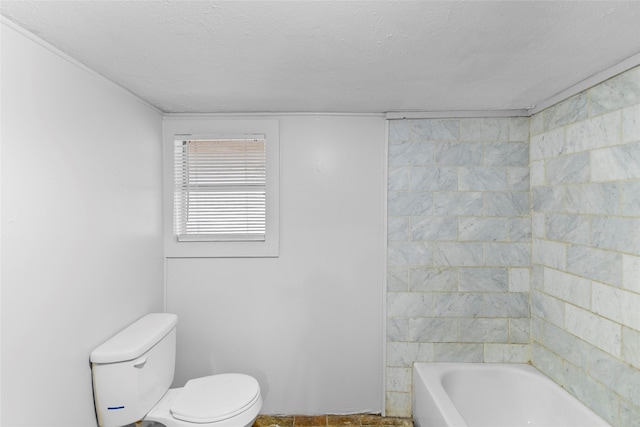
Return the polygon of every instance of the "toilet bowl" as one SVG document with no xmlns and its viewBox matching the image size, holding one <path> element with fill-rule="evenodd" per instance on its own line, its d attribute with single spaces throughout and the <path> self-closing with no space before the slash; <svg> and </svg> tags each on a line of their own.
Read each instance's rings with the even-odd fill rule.
<svg viewBox="0 0 640 427">
<path fill-rule="evenodd" d="M 147 315 L 132 324 L 94 350 L 90 357 L 96 413 L 99 427 L 121 427 L 140 421 L 159 423 L 167 427 L 247 427 L 252 425 L 262 407 L 262 397 L 258 381 L 249 375 L 236 373 L 229 373 L 206 376 L 190 380 L 182 388 L 169 389 L 174 377 L 175 364 L 177 315 L 165 313 L 156 313 Z"/>
<path fill-rule="evenodd" d="M 262 399 L 257 381 L 251 376 L 240 374 L 220 374 L 191 380 L 182 388 L 170 389 L 147 415 L 143 420 L 157 422 L 167 427 L 246 427 L 251 426 L 257 417 L 262 405 Z"/>
</svg>

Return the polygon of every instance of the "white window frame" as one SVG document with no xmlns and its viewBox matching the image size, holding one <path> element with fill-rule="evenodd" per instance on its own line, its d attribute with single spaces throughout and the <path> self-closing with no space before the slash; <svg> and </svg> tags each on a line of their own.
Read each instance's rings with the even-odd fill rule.
<svg viewBox="0 0 640 427">
<path fill-rule="evenodd" d="M 272 119 L 225 118 L 167 116 L 163 120 L 164 188 L 164 249 L 166 258 L 190 257 L 194 258 L 215 257 L 277 257 L 279 253 L 279 120 Z M 174 220 L 174 195 L 175 191 L 174 170 L 174 143 L 176 139 L 219 137 L 226 135 L 250 135 L 260 134 L 265 136 L 266 142 L 266 232 L 265 241 L 179 241 L 175 233 Z"/>
</svg>

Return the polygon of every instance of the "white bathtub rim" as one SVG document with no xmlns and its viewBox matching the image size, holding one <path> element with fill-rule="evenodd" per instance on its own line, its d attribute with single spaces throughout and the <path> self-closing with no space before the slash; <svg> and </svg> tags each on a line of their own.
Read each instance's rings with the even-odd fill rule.
<svg viewBox="0 0 640 427">
<path fill-rule="evenodd" d="M 443 365 L 458 366 L 463 363 L 436 362 L 432 363 L 420 363 L 416 362 L 413 369 L 416 375 L 420 376 L 424 387 L 429 383 L 429 387 L 433 386 L 433 393 L 429 392 L 429 396 L 433 401 L 438 410 L 440 415 L 448 426 L 465 427 L 469 427 L 451 399 L 448 398 L 448 394 L 444 388 L 442 382 L 442 375 L 448 371 L 429 369 L 419 369 L 421 365 L 438 365 L 444 369 Z M 415 401 L 416 395 L 415 391 L 416 383 L 414 378 L 413 403 L 415 407 Z M 416 409 L 414 406 L 414 418 Z"/>
<path fill-rule="evenodd" d="M 609 425 L 605 420 L 569 392 L 531 364 L 521 363 L 512 364 L 508 363 L 466 362 L 414 362 L 413 366 L 414 376 L 413 392 L 414 414 L 414 420 L 417 414 L 415 389 L 417 385 L 416 376 L 422 377 L 424 389 L 427 383 L 434 393 L 429 392 L 429 396 L 440 412 L 440 416 L 449 426 L 462 427 L 468 427 L 468 425 L 455 405 L 448 395 L 443 383 L 444 377 L 453 370 L 465 370 L 495 368 L 502 370 L 514 370 L 519 371 L 527 376 L 532 376 L 543 382 L 560 389 L 566 393 L 566 398 L 575 402 L 602 421 L 605 425 Z"/>
</svg>

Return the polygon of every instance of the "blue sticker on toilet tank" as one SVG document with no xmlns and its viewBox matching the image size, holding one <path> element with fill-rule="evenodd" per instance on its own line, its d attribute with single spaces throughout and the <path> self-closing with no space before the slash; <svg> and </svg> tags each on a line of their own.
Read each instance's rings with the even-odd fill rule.
<svg viewBox="0 0 640 427">
<path fill-rule="evenodd" d="M 106 409 L 111 410 L 118 410 L 126 408 L 123 406 L 115 406 L 113 407 L 109 407 Z"/>
</svg>

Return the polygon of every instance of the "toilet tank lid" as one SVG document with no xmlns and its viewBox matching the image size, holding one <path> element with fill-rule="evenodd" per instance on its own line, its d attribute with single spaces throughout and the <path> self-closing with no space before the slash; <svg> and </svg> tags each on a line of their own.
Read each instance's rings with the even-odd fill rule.
<svg viewBox="0 0 640 427">
<path fill-rule="evenodd" d="M 177 315 L 168 313 L 152 313 L 146 315 L 127 327 L 95 349 L 91 352 L 90 359 L 91 363 L 101 364 L 122 362 L 135 359 L 143 354 L 165 337 L 177 325 Z"/>
</svg>

